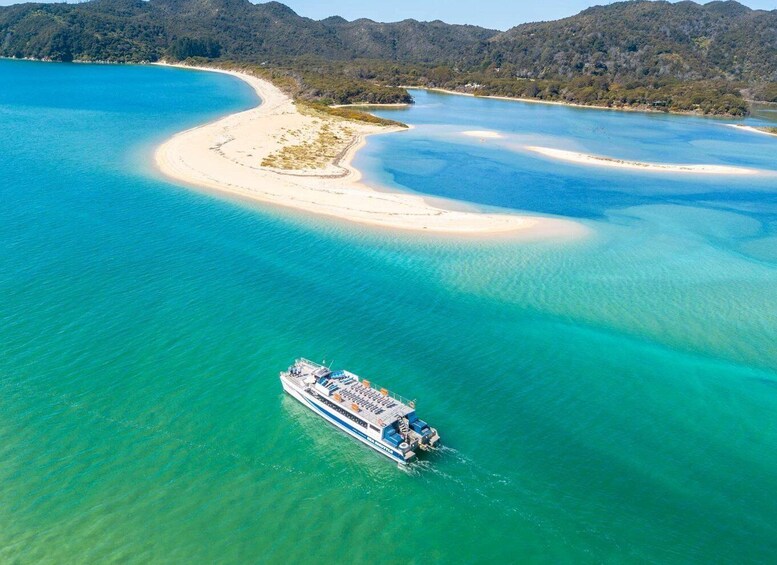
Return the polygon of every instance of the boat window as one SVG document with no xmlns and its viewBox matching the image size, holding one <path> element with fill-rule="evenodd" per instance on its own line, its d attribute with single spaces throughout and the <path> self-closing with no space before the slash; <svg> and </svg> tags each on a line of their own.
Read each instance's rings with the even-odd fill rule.
<svg viewBox="0 0 777 565">
<path fill-rule="evenodd" d="M 335 411 L 364 428 L 367 428 L 368 426 L 367 422 L 346 411 L 342 408 L 334 403 L 323 397 L 319 395 L 318 398 L 321 402 L 334 409 Z"/>
</svg>

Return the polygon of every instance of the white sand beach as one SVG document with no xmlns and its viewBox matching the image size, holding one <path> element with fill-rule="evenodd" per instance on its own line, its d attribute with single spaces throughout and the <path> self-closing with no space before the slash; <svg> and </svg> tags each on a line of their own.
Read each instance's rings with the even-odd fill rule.
<svg viewBox="0 0 777 565">
<path fill-rule="evenodd" d="M 259 106 L 177 134 L 157 148 L 155 158 L 159 169 L 166 175 L 180 182 L 266 203 L 380 227 L 454 234 L 509 234 L 529 238 L 578 237 L 589 231 L 577 222 L 551 218 L 448 210 L 434 205 L 419 196 L 407 193 L 377 191 L 362 183 L 360 172 L 351 166 L 351 160 L 358 149 L 363 146 L 367 135 L 396 132 L 403 128 L 383 126 L 351 121 L 298 107 L 289 97 L 269 82 L 239 72 L 199 68 L 231 74 L 250 84 L 263 101 Z"/>
<path fill-rule="evenodd" d="M 535 146 L 525 146 L 526 150 L 554 159 L 585 165 L 657 172 L 686 173 L 716 175 L 754 175 L 762 172 L 755 169 L 729 166 L 702 164 L 679 164 L 657 163 L 623 160 L 609 157 L 586 154 L 578 152 Z"/>
</svg>

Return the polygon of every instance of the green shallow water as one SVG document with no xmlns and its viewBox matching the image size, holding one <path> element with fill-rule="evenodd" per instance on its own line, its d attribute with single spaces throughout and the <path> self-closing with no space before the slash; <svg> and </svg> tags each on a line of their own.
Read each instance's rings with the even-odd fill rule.
<svg viewBox="0 0 777 565">
<path fill-rule="evenodd" d="M 511 184 L 510 166 L 526 171 L 526 190 L 456 195 L 474 202 L 577 216 L 594 230 L 587 240 L 562 245 L 458 240 L 386 233 L 218 199 L 174 186 L 157 177 L 147 164 L 155 143 L 175 131 L 254 104 L 248 87 L 228 77 L 158 68 L 38 64 L 0 61 L 0 321 L 0 562 L 349 562 L 358 563 L 625 562 L 772 562 L 777 546 L 777 268 L 775 264 L 775 188 L 771 181 L 658 181 L 495 157 L 481 162 L 492 185 Z M 440 429 L 445 448 L 405 472 L 333 429 L 282 392 L 276 374 L 299 355 L 334 362 L 419 401 L 419 415 Z M 439 136 L 443 127 L 474 129 L 445 115 L 460 102 L 441 100 L 436 108 L 418 103 L 416 140 L 373 139 L 362 158 L 368 174 L 387 183 L 440 195 L 438 180 L 463 154 L 486 158 L 475 142 L 415 156 L 437 162 L 425 181 L 394 168 L 403 148 Z M 706 121 L 669 120 L 666 130 L 690 143 L 700 160 L 713 150 Z M 557 124 L 574 124 L 575 131 L 538 132 L 586 143 L 585 126 L 602 113 L 559 114 Z M 768 145 L 745 136 L 720 142 L 744 144 L 737 161 L 768 163 Z M 490 129 L 515 123 L 521 111 L 483 106 Z M 569 196 L 551 204 L 537 196 L 543 180 L 562 182 Z M 628 127 L 657 127 L 629 114 Z M 631 148 L 649 158 L 651 148 Z"/>
</svg>

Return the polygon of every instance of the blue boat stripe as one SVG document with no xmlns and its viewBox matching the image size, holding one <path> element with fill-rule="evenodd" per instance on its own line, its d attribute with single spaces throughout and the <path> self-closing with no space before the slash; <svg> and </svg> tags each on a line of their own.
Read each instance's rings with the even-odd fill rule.
<svg viewBox="0 0 777 565">
<path fill-rule="evenodd" d="M 302 396 L 308 404 L 326 416 L 336 421 L 343 426 L 355 433 L 380 449 L 389 456 L 401 462 L 405 463 L 403 457 L 398 457 L 394 451 L 387 447 L 377 443 L 376 441 L 365 434 L 339 418 L 327 410 L 321 407 L 307 398 L 306 398 L 303 392 Z"/>
</svg>

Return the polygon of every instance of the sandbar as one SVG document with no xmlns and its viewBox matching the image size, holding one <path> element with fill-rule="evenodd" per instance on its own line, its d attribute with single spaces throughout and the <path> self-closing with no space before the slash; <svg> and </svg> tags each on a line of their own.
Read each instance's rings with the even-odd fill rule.
<svg viewBox="0 0 777 565">
<path fill-rule="evenodd" d="M 593 155 L 577 152 L 537 146 L 525 146 L 526 150 L 554 159 L 585 165 L 657 172 L 683 173 L 717 175 L 754 175 L 762 172 L 755 169 L 729 166 L 705 164 L 681 164 L 655 163 L 625 160 L 603 156 Z"/>
<path fill-rule="evenodd" d="M 464 135 L 469 137 L 473 137 L 481 139 L 499 139 L 504 137 L 499 132 L 487 130 L 471 130 L 469 131 L 460 132 Z"/>
<path fill-rule="evenodd" d="M 178 133 L 158 147 L 155 154 L 156 165 L 163 174 L 184 184 L 252 200 L 372 226 L 449 234 L 472 235 L 505 234 L 534 239 L 579 237 L 589 232 L 588 228 L 571 220 L 503 213 L 487 213 L 447 210 L 411 193 L 378 191 L 361 182 L 361 173 L 350 164 L 354 155 L 365 143 L 366 136 L 383 133 L 398 135 L 401 128 L 356 122 L 298 107 L 291 98 L 269 82 L 245 73 L 198 66 L 198 70 L 227 73 L 242 79 L 251 86 L 262 101 L 257 107 Z"/>
<path fill-rule="evenodd" d="M 742 130 L 754 133 L 771 136 L 773 137 L 777 137 L 777 133 L 772 132 L 758 127 L 742 125 L 740 124 L 726 124 L 727 126 L 738 129 L 738 130 Z"/>
</svg>

